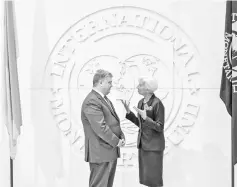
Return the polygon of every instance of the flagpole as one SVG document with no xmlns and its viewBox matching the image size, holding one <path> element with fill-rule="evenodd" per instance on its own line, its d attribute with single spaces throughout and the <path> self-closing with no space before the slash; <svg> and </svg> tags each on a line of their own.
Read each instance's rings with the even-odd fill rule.
<svg viewBox="0 0 237 187">
<path fill-rule="evenodd" d="M 234 126 L 232 122 L 232 119 L 231 121 L 231 187 L 235 187 L 234 174 L 234 155 L 233 153 L 234 149 L 233 151 L 234 147 Z"/>
<path fill-rule="evenodd" d="M 10 179 L 11 187 L 13 187 L 14 182 L 13 179 L 14 181 L 13 176 L 13 161 L 11 157 L 10 158 Z"/>
</svg>

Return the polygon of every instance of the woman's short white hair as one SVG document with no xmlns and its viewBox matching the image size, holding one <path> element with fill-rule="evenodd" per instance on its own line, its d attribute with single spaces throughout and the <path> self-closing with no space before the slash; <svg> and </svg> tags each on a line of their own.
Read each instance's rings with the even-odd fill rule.
<svg viewBox="0 0 237 187">
<path fill-rule="evenodd" d="M 138 80 L 139 83 L 144 83 L 146 88 L 149 89 L 147 90 L 153 93 L 158 89 L 158 84 L 157 80 L 153 77 L 140 77 Z"/>
</svg>

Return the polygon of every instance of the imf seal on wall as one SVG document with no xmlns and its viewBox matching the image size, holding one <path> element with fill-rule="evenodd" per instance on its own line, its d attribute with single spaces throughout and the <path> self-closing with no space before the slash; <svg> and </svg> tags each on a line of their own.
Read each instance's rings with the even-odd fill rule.
<svg viewBox="0 0 237 187">
<path fill-rule="evenodd" d="M 109 71 L 113 74 L 113 87 L 109 96 L 114 104 L 121 121 L 121 125 L 126 137 L 126 146 L 120 150 L 122 153 L 117 165 L 126 167 L 135 166 L 137 163 L 137 154 L 136 144 L 138 128 L 133 124 L 125 119 L 125 111 L 119 99 L 125 99 L 130 101 L 131 108 L 136 105 L 141 98 L 136 89 L 138 76 L 152 75 L 158 80 L 159 88 L 155 93 L 163 102 L 165 106 L 165 131 L 166 145 L 165 154 L 169 153 L 174 146 L 179 146 L 184 140 L 186 135 L 189 135 L 197 119 L 200 107 L 198 99 L 199 91 L 198 85 L 199 73 L 195 65 L 199 62 L 197 50 L 188 36 L 182 31 L 180 27 L 163 16 L 155 12 L 141 8 L 124 6 L 110 8 L 99 11 L 85 17 L 73 25 L 64 33 L 55 46 L 48 60 L 46 71 L 46 79 L 50 82 L 51 98 L 49 102 L 56 125 L 69 140 L 75 154 L 82 154 L 84 150 L 84 140 L 83 129 L 80 117 L 81 113 L 81 106 L 85 96 L 92 90 L 92 78 L 97 69 L 105 69 Z"/>
</svg>

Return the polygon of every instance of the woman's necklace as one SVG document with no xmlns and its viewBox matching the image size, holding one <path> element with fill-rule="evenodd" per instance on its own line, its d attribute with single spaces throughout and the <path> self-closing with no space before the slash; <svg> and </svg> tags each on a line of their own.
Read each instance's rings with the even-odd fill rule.
<svg viewBox="0 0 237 187">
<path fill-rule="evenodd" d="M 146 104 L 148 103 L 151 97 L 152 96 L 148 96 L 150 97 L 144 98 L 143 103 Z"/>
</svg>

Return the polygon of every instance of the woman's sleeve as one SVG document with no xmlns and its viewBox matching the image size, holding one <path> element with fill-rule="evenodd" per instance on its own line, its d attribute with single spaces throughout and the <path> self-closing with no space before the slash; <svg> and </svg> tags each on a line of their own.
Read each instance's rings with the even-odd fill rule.
<svg viewBox="0 0 237 187">
<path fill-rule="evenodd" d="M 129 120 L 137 126 L 139 127 L 139 120 L 135 114 L 131 111 L 130 112 L 126 114 L 126 119 L 128 119 Z"/>
<path fill-rule="evenodd" d="M 146 121 L 145 119 L 144 125 L 148 126 L 150 128 L 159 132 L 163 132 L 164 128 L 164 124 L 165 110 L 163 104 L 160 102 L 159 102 L 154 106 L 153 113 L 154 117 L 152 120 L 151 118 L 147 116 Z"/>
</svg>

